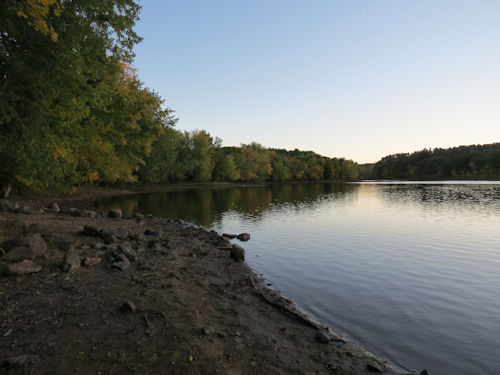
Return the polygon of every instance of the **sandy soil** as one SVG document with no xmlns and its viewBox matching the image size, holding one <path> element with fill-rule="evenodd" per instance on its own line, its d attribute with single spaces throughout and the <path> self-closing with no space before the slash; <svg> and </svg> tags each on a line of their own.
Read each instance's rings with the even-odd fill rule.
<svg viewBox="0 0 500 375">
<path fill-rule="evenodd" d="M 64 213 L 47 212 L 41 213 L 37 210 L 55 197 L 19 201 L 32 207 L 33 213 L 0 212 L 0 247 L 8 248 L 8 239 L 39 236 L 48 247 L 31 258 L 42 268 L 38 272 L 11 275 L 12 261 L 6 258 L 10 251 L 4 251 L 0 266 L 0 372 L 10 374 L 336 374 L 397 374 L 402 373 L 327 329 L 311 321 L 292 303 L 267 287 L 246 264 L 231 257 L 231 244 L 217 233 L 185 224 L 157 218 L 108 218 L 106 213 L 93 217 L 93 212 L 80 209 L 70 211 L 63 208 L 75 204 L 75 196 L 58 197 Z M 116 193 L 116 189 L 76 196 L 82 208 L 89 199 Z"/>
</svg>

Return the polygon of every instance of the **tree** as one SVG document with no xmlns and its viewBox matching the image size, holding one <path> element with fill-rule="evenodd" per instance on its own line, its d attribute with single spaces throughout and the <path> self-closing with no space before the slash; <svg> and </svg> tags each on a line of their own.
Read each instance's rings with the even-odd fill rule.
<svg viewBox="0 0 500 375">
<path fill-rule="evenodd" d="M 145 88 L 137 78 L 123 63 L 130 62 L 133 56 L 132 46 L 140 40 L 132 28 L 138 18 L 139 6 L 132 0 L 7 0 L 7 6 L 1 8 L 0 73 L 0 182 L 34 189 L 63 188 L 89 181 L 132 181 L 135 172 L 149 151 L 151 143 L 158 137 L 164 127 L 169 126 L 169 110 L 162 109 L 162 101 L 156 94 Z"/>
<path fill-rule="evenodd" d="M 255 142 L 248 145 L 241 145 L 241 165 L 239 166 L 241 178 L 246 181 L 264 181 L 268 179 L 272 173 L 272 167 L 269 152 L 261 145 Z"/>
</svg>

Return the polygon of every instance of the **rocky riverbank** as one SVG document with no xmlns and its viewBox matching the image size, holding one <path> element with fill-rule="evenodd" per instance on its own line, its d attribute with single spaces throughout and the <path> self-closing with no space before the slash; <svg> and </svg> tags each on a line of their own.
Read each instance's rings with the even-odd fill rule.
<svg viewBox="0 0 500 375">
<path fill-rule="evenodd" d="M 103 212 L 71 207 L 41 200 L 44 207 L 2 200 L 0 206 L 0 322 L 1 370 L 8 374 L 293 374 L 394 374 L 401 373 L 328 329 L 312 321 L 288 300 L 268 288 L 244 262 L 244 249 L 218 233 L 184 223 L 137 214 L 133 217 L 124 215 L 118 210 Z"/>
</svg>

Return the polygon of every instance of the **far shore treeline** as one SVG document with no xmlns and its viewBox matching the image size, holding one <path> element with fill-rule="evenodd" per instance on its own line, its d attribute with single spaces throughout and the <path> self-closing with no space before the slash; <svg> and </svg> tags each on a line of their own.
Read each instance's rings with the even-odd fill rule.
<svg viewBox="0 0 500 375">
<path fill-rule="evenodd" d="M 445 150 L 439 149 L 387 156 L 377 163 L 360 165 L 350 160 L 324 157 L 309 151 L 271 149 L 255 143 L 232 147 L 221 147 L 222 140 L 201 129 L 185 133 L 174 128 L 177 121 L 174 113 L 154 91 L 144 86 L 131 66 L 134 45 L 142 39 L 133 30 L 140 8 L 134 0 L 5 0 L 0 13 L 0 186 L 12 186 L 20 191 L 61 191 L 85 184 L 109 184 L 122 183 L 155 184 L 183 182 L 246 181 L 353 180 L 363 178 L 442 178 L 500 178 L 500 144 L 461 147 Z"/>
</svg>

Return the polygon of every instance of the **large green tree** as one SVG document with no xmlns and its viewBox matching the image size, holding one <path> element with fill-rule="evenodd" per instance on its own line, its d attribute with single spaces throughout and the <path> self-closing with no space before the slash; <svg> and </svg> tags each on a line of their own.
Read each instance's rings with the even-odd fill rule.
<svg viewBox="0 0 500 375">
<path fill-rule="evenodd" d="M 89 181 L 131 181 L 153 142 L 169 123 L 169 110 L 162 109 L 161 99 L 143 85 L 124 63 L 132 62 L 132 46 L 140 40 L 132 28 L 138 18 L 139 6 L 134 0 L 5 0 L 0 13 L 0 184 L 11 183 L 21 188 L 26 187 L 33 189 L 63 188 Z"/>
</svg>

